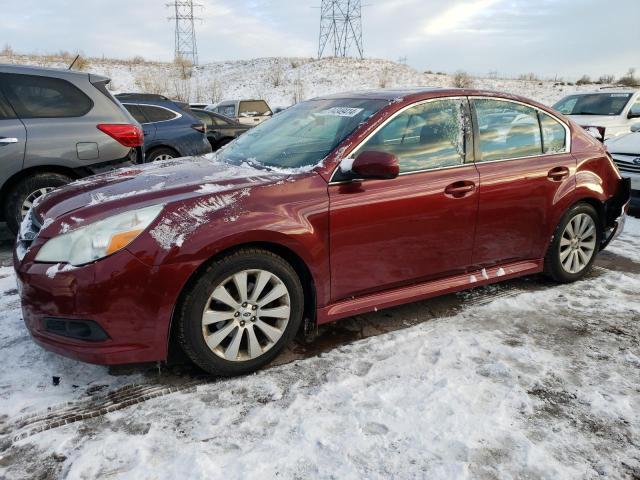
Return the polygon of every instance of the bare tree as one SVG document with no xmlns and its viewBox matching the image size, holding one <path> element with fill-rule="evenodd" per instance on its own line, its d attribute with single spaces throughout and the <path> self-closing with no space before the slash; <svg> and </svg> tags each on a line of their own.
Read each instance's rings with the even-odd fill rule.
<svg viewBox="0 0 640 480">
<path fill-rule="evenodd" d="M 299 74 L 292 84 L 292 101 L 294 105 L 304 100 L 305 93 L 304 92 L 304 84 Z"/>
<path fill-rule="evenodd" d="M 384 67 L 379 74 L 378 81 L 378 86 L 381 88 L 385 88 L 389 87 L 392 81 L 391 69 L 388 67 Z"/>
<path fill-rule="evenodd" d="M 472 78 L 467 72 L 461 71 L 457 71 L 453 76 L 452 81 L 454 88 L 472 88 L 474 83 Z"/>
</svg>

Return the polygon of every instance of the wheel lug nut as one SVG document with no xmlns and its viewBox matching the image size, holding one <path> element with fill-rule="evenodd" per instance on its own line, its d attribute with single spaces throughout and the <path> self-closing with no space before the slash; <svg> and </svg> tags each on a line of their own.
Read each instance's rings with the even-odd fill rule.
<svg viewBox="0 0 640 480">
<path fill-rule="evenodd" d="M 255 305 L 253 305 L 252 308 L 252 310 L 257 310 L 257 306 Z"/>
<path fill-rule="evenodd" d="M 234 315 L 236 317 L 237 317 L 241 314 L 239 312 L 235 312 Z"/>
<path fill-rule="evenodd" d="M 240 324 L 240 326 L 244 327 L 245 323 L 245 321 L 241 321 Z"/>
<path fill-rule="evenodd" d="M 245 301 L 242 305 L 242 307 L 246 307 L 247 305 L 247 304 Z"/>
<path fill-rule="evenodd" d="M 254 322 L 256 321 L 256 317 L 255 316 L 251 318 L 251 321 Z"/>
</svg>

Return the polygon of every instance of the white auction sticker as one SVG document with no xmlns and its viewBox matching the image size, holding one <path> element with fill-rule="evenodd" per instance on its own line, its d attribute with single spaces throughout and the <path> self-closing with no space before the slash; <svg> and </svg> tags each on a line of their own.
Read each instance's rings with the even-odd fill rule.
<svg viewBox="0 0 640 480">
<path fill-rule="evenodd" d="M 319 112 L 318 115 L 323 116 L 330 116 L 349 117 L 353 117 L 362 112 L 363 110 L 362 108 L 342 107 L 332 107 L 332 108 Z"/>
</svg>

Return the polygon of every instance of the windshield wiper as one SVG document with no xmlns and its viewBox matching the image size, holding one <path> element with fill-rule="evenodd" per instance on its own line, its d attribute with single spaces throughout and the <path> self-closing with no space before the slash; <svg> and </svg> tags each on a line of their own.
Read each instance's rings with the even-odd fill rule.
<svg viewBox="0 0 640 480">
<path fill-rule="evenodd" d="M 597 112 L 587 111 L 583 111 L 576 113 L 572 113 L 572 115 L 592 115 L 603 116 L 612 115 L 610 114 Z"/>
</svg>

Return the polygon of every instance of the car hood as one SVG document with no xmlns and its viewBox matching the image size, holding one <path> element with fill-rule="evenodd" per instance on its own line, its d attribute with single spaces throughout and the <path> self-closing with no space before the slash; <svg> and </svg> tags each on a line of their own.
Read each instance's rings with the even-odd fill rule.
<svg viewBox="0 0 640 480">
<path fill-rule="evenodd" d="M 85 224 L 124 211 L 160 203 L 165 204 L 211 194 L 274 183 L 282 180 L 291 174 L 286 172 L 276 172 L 255 168 L 246 164 L 236 166 L 220 162 L 213 153 L 202 157 L 189 157 L 157 162 L 152 164 L 130 167 L 76 181 L 45 196 L 35 206 L 36 217 L 43 225 L 41 236 L 46 238 L 59 232 L 45 231 L 47 226 L 60 217 L 65 217 L 66 225 L 62 227 L 67 230 L 71 221 L 72 227 L 76 224 Z"/>
<path fill-rule="evenodd" d="M 606 127 L 617 126 L 625 123 L 621 120 L 619 116 L 597 115 L 569 115 L 568 117 L 579 125 L 584 126 L 595 126 Z"/>
<path fill-rule="evenodd" d="M 640 132 L 635 132 L 612 138 L 605 142 L 610 153 L 632 154 L 636 154 L 640 155 Z"/>
</svg>

